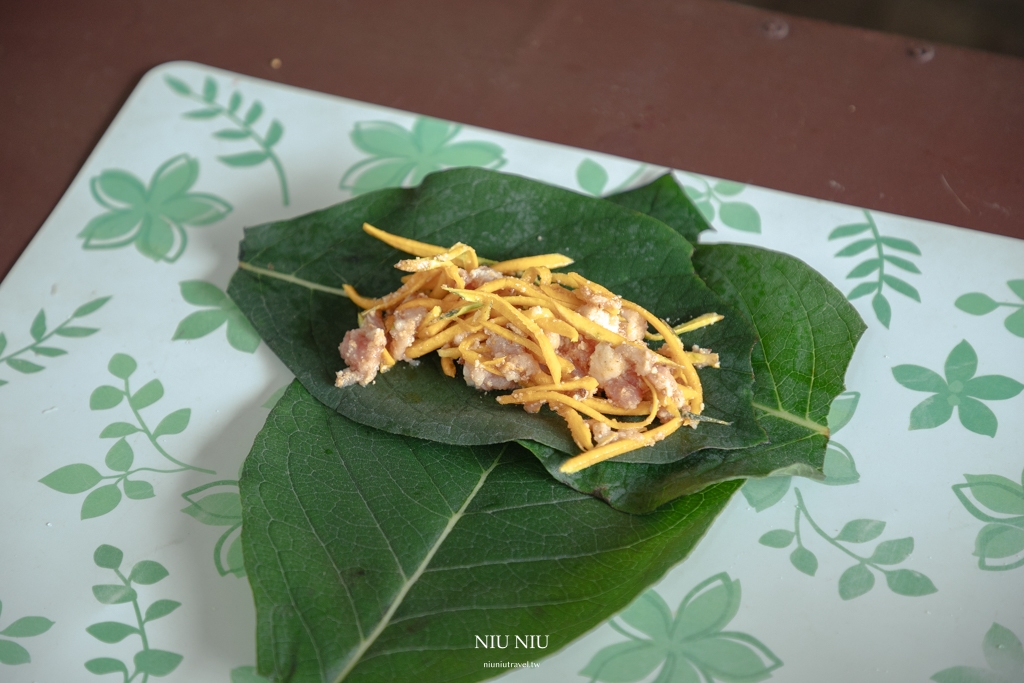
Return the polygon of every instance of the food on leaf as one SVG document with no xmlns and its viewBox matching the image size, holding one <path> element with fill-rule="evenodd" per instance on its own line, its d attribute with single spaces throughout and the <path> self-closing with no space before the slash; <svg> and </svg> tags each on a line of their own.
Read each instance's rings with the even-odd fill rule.
<svg viewBox="0 0 1024 683">
<path fill-rule="evenodd" d="M 460 242 L 447 249 L 391 234 L 364 223 L 365 232 L 418 258 L 399 261 L 395 267 L 408 273 L 399 289 L 380 298 L 366 298 L 346 283 L 344 291 L 362 310 L 359 327 L 347 332 L 338 350 L 349 367 L 337 373 L 336 387 L 368 384 L 403 360 L 417 365 L 418 359 L 436 350 L 445 375 L 455 378 L 460 364 L 466 384 L 480 390 L 514 390 L 497 398 L 499 404 L 521 404 L 527 412 L 536 413 L 545 404 L 564 419 L 581 454 L 562 463 L 561 472 L 573 473 L 608 459 L 659 442 L 683 426 L 697 428 L 704 408 L 703 390 L 695 367 L 719 367 L 718 354 L 695 345 L 687 352 L 676 335 L 718 322 L 723 316 L 709 312 L 674 329 L 650 312 L 576 273 L 553 273 L 550 269 L 572 265 L 572 259 L 560 254 L 546 254 L 497 262 L 479 257 L 473 248 Z M 664 342 L 655 352 L 644 343 L 645 338 Z"/>
</svg>

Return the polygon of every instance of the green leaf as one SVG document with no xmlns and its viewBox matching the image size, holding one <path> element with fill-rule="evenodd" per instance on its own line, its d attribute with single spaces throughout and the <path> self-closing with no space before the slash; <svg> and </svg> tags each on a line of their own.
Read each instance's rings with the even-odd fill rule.
<svg viewBox="0 0 1024 683">
<path fill-rule="evenodd" d="M 1024 308 L 1022 308 L 1013 313 L 1006 318 L 1004 322 L 1005 328 L 1013 334 L 1019 337 L 1024 337 Z"/>
<path fill-rule="evenodd" d="M 221 220 L 232 211 L 232 206 L 222 199 L 213 195 L 198 193 L 190 193 L 170 198 L 160 206 L 164 217 L 177 225 L 204 226 Z"/>
<path fill-rule="evenodd" d="M 446 167 L 490 166 L 501 161 L 504 153 L 503 148 L 491 142 L 475 141 L 463 141 L 446 145 L 433 155 L 433 160 L 436 164 Z"/>
<path fill-rule="evenodd" d="M 40 342 L 46 331 L 46 327 L 45 312 L 41 309 L 33 321 L 30 328 L 30 333 L 35 342 Z"/>
<path fill-rule="evenodd" d="M 896 277 L 888 274 L 884 274 L 883 279 L 884 283 L 894 290 L 918 302 L 921 301 L 920 295 L 916 288 Z"/>
<path fill-rule="evenodd" d="M 580 675 L 587 676 L 593 681 L 602 681 L 606 683 L 631 683 L 645 678 L 657 668 L 665 659 L 665 652 L 649 640 L 630 641 L 618 643 L 603 648 L 597 652 L 580 672 Z"/>
<path fill-rule="evenodd" d="M 146 200 L 146 189 L 142 182 L 133 175 L 121 170 L 105 170 L 97 177 L 96 184 L 99 190 L 107 199 L 127 205 L 137 207 L 143 205 Z"/>
<path fill-rule="evenodd" d="M 698 209 L 669 172 L 654 181 L 644 186 L 618 194 L 607 196 L 607 200 L 625 207 L 651 216 L 670 226 L 692 244 L 696 243 L 701 232 L 712 229 Z"/>
<path fill-rule="evenodd" d="M 235 310 L 227 317 L 227 340 L 232 347 L 240 351 L 247 353 L 254 353 L 258 347 L 260 342 L 260 337 L 256 331 L 240 311 Z"/>
<path fill-rule="evenodd" d="M 12 641 L 0 639 L 0 663 L 8 665 L 18 665 L 28 663 L 32 660 L 27 650 L 19 644 Z"/>
<path fill-rule="evenodd" d="M 938 683 L 1008 683 L 1006 679 L 998 675 L 987 669 L 964 666 L 955 666 L 943 670 L 933 675 L 930 679 Z"/>
<path fill-rule="evenodd" d="M 181 433 L 186 429 L 190 421 L 191 411 L 188 407 L 174 411 L 163 418 L 156 428 L 153 433 L 154 438 L 164 435 L 172 435 Z"/>
<path fill-rule="evenodd" d="M 265 146 L 269 148 L 276 144 L 282 137 L 284 129 L 281 123 L 276 119 L 274 119 L 269 126 L 264 141 Z"/>
<path fill-rule="evenodd" d="M 173 600 L 162 599 L 154 602 L 145 610 L 144 622 L 150 622 L 168 615 L 181 606 L 181 603 Z"/>
<path fill-rule="evenodd" d="M 608 175 L 606 170 L 599 164 L 586 157 L 578 166 L 576 170 L 576 180 L 580 187 L 586 192 L 597 197 L 601 195 L 608 181 Z"/>
<path fill-rule="evenodd" d="M 379 265 L 400 259 L 400 253 L 352 227 L 366 221 L 396 233 L 437 243 L 469 242 L 486 257 L 501 258 L 556 251 L 574 257 L 574 269 L 664 317 L 683 320 L 705 311 L 730 308 L 702 284 L 685 260 L 692 247 L 664 224 L 620 206 L 517 177 L 474 169 L 460 169 L 432 175 L 415 191 L 389 190 L 354 199 L 317 213 L 249 230 L 243 246 L 243 261 L 261 266 L 272 263 L 276 272 L 290 274 L 300 267 L 299 277 L 333 287 L 340 286 L 337 262 L 345 261 L 345 280 L 371 295 L 396 289 L 400 272 Z M 402 363 L 366 387 L 334 388 L 332 378 L 343 365 L 336 349 L 346 330 L 355 326 L 357 309 L 349 300 L 240 269 L 233 278 L 228 291 L 268 344 L 314 395 L 346 416 L 376 428 L 449 443 L 492 443 L 526 438 L 559 450 L 544 462 L 555 471 L 568 453 L 577 451 L 561 419 L 547 411 L 532 416 L 516 406 L 510 410 L 464 383 L 445 378 L 436 357 L 425 358 L 418 368 Z M 713 348 L 732 347 L 738 352 L 723 356 L 721 370 L 702 372 L 708 414 L 733 423 L 727 430 L 706 422 L 697 430 L 681 430 L 658 445 L 628 454 L 621 461 L 671 462 L 698 448 L 747 446 L 764 440 L 749 404 L 750 369 L 742 349 L 753 344 L 753 331 L 740 315 L 728 315 L 725 321 L 686 336 L 685 342 Z M 586 215 L 591 239 L 579 240 L 578 216 Z M 277 242 L 272 249 L 257 249 L 267 238 Z M 615 235 L 617 229 L 633 236 L 626 241 Z"/>
<path fill-rule="evenodd" d="M 212 103 L 216 98 L 218 90 L 216 81 L 211 77 L 207 76 L 204 81 L 203 91 L 202 96 L 205 101 Z"/>
<path fill-rule="evenodd" d="M 744 232 L 761 233 L 761 221 L 759 213 L 752 205 L 744 202 L 722 202 L 719 208 L 719 214 L 722 222 L 727 226 Z"/>
<path fill-rule="evenodd" d="M 29 616 L 18 619 L 1 631 L 0 635 L 11 637 L 33 637 L 44 633 L 50 629 L 55 622 L 43 617 L 35 616 Z"/>
<path fill-rule="evenodd" d="M 897 564 L 907 559 L 913 551 L 914 547 L 914 542 L 912 537 L 903 538 L 884 541 L 877 545 L 870 559 L 873 562 L 878 564 L 889 565 Z"/>
<path fill-rule="evenodd" d="M 550 633 L 549 655 L 611 616 L 688 554 L 739 485 L 732 481 L 708 488 L 699 496 L 680 498 L 647 516 L 628 515 L 556 483 L 532 457 L 514 444 L 465 447 L 426 442 L 361 426 L 334 413 L 294 381 L 257 437 L 240 480 L 247 566 L 264 569 L 249 576 L 256 600 L 258 658 L 261 669 L 294 680 L 319 680 L 322 666 L 340 676 L 350 667 L 352 678 L 435 681 L 478 678 L 484 662 L 495 657 L 488 649 L 465 649 L 478 633 Z M 461 648 L 459 657 L 437 657 L 454 646 Z M 480 543 L 482 538 L 501 538 L 501 543 Z"/>
<path fill-rule="evenodd" d="M 228 320 L 228 314 L 223 309 L 209 309 L 194 312 L 185 317 L 178 325 L 171 340 L 178 340 L 183 339 L 188 340 L 200 338 L 216 330 Z"/>
<path fill-rule="evenodd" d="M 997 431 L 998 421 L 992 410 L 978 400 L 965 396 L 960 398 L 958 409 L 959 418 L 962 425 L 972 432 L 991 437 L 994 437 Z"/>
<path fill-rule="evenodd" d="M 130 356 L 120 353 L 116 353 L 111 359 L 108 365 L 108 371 L 115 376 L 121 379 L 128 379 L 135 371 L 137 367 L 136 361 Z"/>
<path fill-rule="evenodd" d="M 982 527 L 976 538 L 974 555 L 985 559 L 999 559 L 1016 556 L 1024 549 L 1024 529 L 1003 524 L 989 523 Z"/>
<path fill-rule="evenodd" d="M 775 477 L 751 478 L 746 481 L 741 490 L 748 503 L 754 508 L 756 512 L 760 512 L 776 504 L 788 493 L 792 477 L 784 476 L 773 476 Z"/>
<path fill-rule="evenodd" d="M 827 418 L 827 423 L 831 434 L 833 435 L 839 431 L 849 423 L 853 416 L 859 403 L 860 393 L 852 391 L 841 394 L 832 401 Z"/>
<path fill-rule="evenodd" d="M 92 488 L 102 479 L 102 475 L 94 468 L 87 464 L 77 463 L 64 466 L 45 476 L 39 481 L 54 490 L 65 494 L 79 494 Z"/>
<path fill-rule="evenodd" d="M 901 569 L 888 572 L 885 575 L 888 586 L 894 592 L 901 595 L 913 597 L 927 595 L 936 592 L 937 589 L 928 577 L 916 571 L 905 569 Z"/>
<path fill-rule="evenodd" d="M 1 355 L 4 349 L 5 349 L 7 344 L 7 340 L 5 334 L 1 333 L 0 334 L 0 353 Z"/>
<path fill-rule="evenodd" d="M 829 442 L 826 452 L 823 468 L 825 478 L 823 484 L 836 486 L 853 484 L 859 481 L 859 475 L 852 454 L 843 446 L 834 440 Z"/>
<path fill-rule="evenodd" d="M 1010 479 L 997 475 L 978 475 L 964 474 L 968 486 L 977 501 L 994 512 L 1013 515 L 1024 515 L 1024 487 Z"/>
<path fill-rule="evenodd" d="M 111 545 L 103 544 L 98 547 L 94 553 L 94 562 L 98 567 L 115 570 L 119 568 L 123 560 L 123 552 L 119 549 Z"/>
<path fill-rule="evenodd" d="M 879 291 L 872 299 L 872 307 L 878 320 L 884 327 L 888 328 L 891 321 L 891 308 L 889 303 L 885 296 Z"/>
<path fill-rule="evenodd" d="M 99 328 L 91 328 L 76 326 L 69 326 L 65 327 L 58 327 L 54 332 L 59 336 L 71 338 L 79 338 L 89 336 L 97 332 Z"/>
<path fill-rule="evenodd" d="M 237 492 L 219 492 L 204 496 L 192 502 L 192 504 L 181 510 L 203 524 L 215 526 L 231 526 L 241 521 L 242 517 L 241 502 Z M 188 492 L 184 495 L 187 500 L 193 501 L 187 496 L 193 492 Z"/>
<path fill-rule="evenodd" d="M 869 259 L 855 266 L 847 275 L 847 279 L 853 279 L 867 276 L 877 270 L 881 265 L 882 261 L 876 257 L 872 259 Z"/>
<path fill-rule="evenodd" d="M 29 374 L 41 371 L 46 368 L 37 364 L 21 359 L 12 357 L 7 359 L 6 362 L 9 367 L 23 374 Z"/>
<path fill-rule="evenodd" d="M 143 560 L 134 565 L 129 576 L 129 581 L 144 585 L 150 585 L 158 582 L 169 575 L 168 571 L 164 566 L 157 562 L 148 560 Z"/>
<path fill-rule="evenodd" d="M 850 600 L 860 596 L 868 592 L 873 588 L 875 581 L 873 573 L 863 564 L 858 563 L 852 566 L 842 573 L 839 580 L 838 587 L 840 597 L 844 600 Z"/>
<path fill-rule="evenodd" d="M 109 450 L 105 458 L 105 464 L 112 470 L 120 472 L 124 472 L 129 470 L 134 460 L 133 448 L 122 438 L 117 441 Z"/>
<path fill-rule="evenodd" d="M 100 438 L 118 438 L 130 435 L 141 430 L 134 425 L 124 422 L 115 422 L 105 427 L 100 434 Z"/>
<path fill-rule="evenodd" d="M 148 482 L 139 480 L 126 480 L 122 483 L 126 497 L 135 500 L 139 500 L 151 498 L 155 496 L 155 492 L 152 485 Z"/>
<path fill-rule="evenodd" d="M 790 555 L 791 562 L 796 569 L 810 576 L 814 576 L 818 567 L 818 561 L 815 555 L 811 551 L 799 545 Z"/>
<path fill-rule="evenodd" d="M 187 95 L 191 94 L 191 90 L 185 82 L 173 76 L 166 75 L 164 79 L 168 86 L 172 88 L 176 93 L 183 95 Z"/>
<path fill-rule="evenodd" d="M 975 315 L 984 315 L 998 308 L 999 304 L 989 296 L 983 293 L 968 293 L 957 298 L 955 302 L 955 306 L 962 311 Z"/>
<path fill-rule="evenodd" d="M 151 498 L 155 496 L 155 492 L 152 485 L 148 482 L 139 480 L 129 480 L 125 479 L 122 484 L 124 489 L 125 495 L 129 498 L 135 500 L 139 500 Z"/>
<path fill-rule="evenodd" d="M 243 547 L 240 532 L 230 544 L 226 556 L 225 567 L 218 566 L 218 570 L 223 577 L 230 573 L 240 578 L 246 576 L 246 571 L 244 566 Z M 230 531 L 225 533 L 229 535 Z"/>
<path fill-rule="evenodd" d="M 987 400 L 1003 400 L 1015 397 L 1024 389 L 1024 385 L 1014 379 L 1000 375 L 987 375 L 972 378 L 965 383 L 964 393 L 975 398 Z"/>
<path fill-rule="evenodd" d="M 935 393 L 948 391 L 946 381 L 938 374 L 921 366 L 905 364 L 892 367 L 893 376 L 899 384 L 914 391 L 930 392 Z"/>
<path fill-rule="evenodd" d="M 253 102 L 250 106 L 243 119 L 246 125 L 250 126 L 260 118 L 263 112 L 263 106 L 258 100 Z"/>
<path fill-rule="evenodd" d="M 462 126 L 450 122 L 430 117 L 422 116 L 416 119 L 412 128 L 412 137 L 420 151 L 425 155 L 433 155 L 438 151 L 459 132 Z"/>
<path fill-rule="evenodd" d="M 164 216 L 154 217 L 148 214 L 144 219 L 135 243 L 136 248 L 142 255 L 155 261 L 162 261 L 173 262 L 176 257 L 169 255 L 174 247 L 175 239 L 175 232 Z"/>
<path fill-rule="evenodd" d="M 72 317 L 77 318 L 88 316 L 100 308 L 112 298 L 111 296 L 106 296 L 95 299 L 80 306 L 76 309 L 72 315 Z"/>
<path fill-rule="evenodd" d="M 884 260 L 890 263 L 905 271 L 916 274 L 920 274 L 921 272 L 917 265 L 906 259 L 891 255 L 885 255 Z"/>
<path fill-rule="evenodd" d="M 221 107 L 209 107 L 211 108 L 199 109 L 190 111 L 183 114 L 184 117 L 192 119 L 203 120 L 215 118 L 222 112 Z"/>
<path fill-rule="evenodd" d="M 230 97 L 228 106 L 227 111 L 233 115 L 240 107 L 242 101 L 242 97 L 239 92 L 235 91 Z"/>
<path fill-rule="evenodd" d="M 869 230 L 871 226 L 866 223 L 859 223 L 855 224 L 848 224 L 839 226 L 832 230 L 828 236 L 828 240 L 832 240 L 844 238 L 860 234 Z"/>
<path fill-rule="evenodd" d="M 792 531 L 784 529 L 776 529 L 763 534 L 760 538 L 758 542 L 765 546 L 779 549 L 788 547 L 792 542 L 796 534 Z"/>
<path fill-rule="evenodd" d="M 911 242 L 905 239 L 886 236 L 882 236 L 880 240 L 885 246 L 902 251 L 917 255 L 921 255 L 919 248 Z"/>
<path fill-rule="evenodd" d="M 117 643 L 129 636 L 138 634 L 139 630 L 132 626 L 117 622 L 111 622 L 107 621 L 90 625 L 85 629 L 88 633 L 102 642 L 107 643 Z"/>
<path fill-rule="evenodd" d="M 997 623 L 993 623 L 983 640 L 983 653 L 988 664 L 996 672 L 1007 677 L 1020 677 L 1024 670 L 1024 648 L 1013 632 Z"/>
<path fill-rule="evenodd" d="M 655 590 L 651 589 L 643 593 L 626 608 L 619 616 L 622 621 L 655 640 L 665 640 L 669 638 L 672 630 L 673 620 L 671 610 L 661 597 Z"/>
<path fill-rule="evenodd" d="M 220 139 L 233 140 L 239 140 L 248 138 L 252 135 L 251 131 L 246 130 L 232 129 L 228 128 L 217 131 L 212 135 Z"/>
<path fill-rule="evenodd" d="M 240 167 L 255 166 L 267 160 L 270 156 L 269 152 L 261 151 L 250 151 L 236 154 L 219 156 L 218 159 L 229 166 Z"/>
<path fill-rule="evenodd" d="M 98 517 L 106 514 L 110 512 L 120 503 L 122 496 L 120 489 L 114 484 L 99 487 L 90 492 L 86 497 L 83 502 L 81 510 L 81 519 L 83 520 Z"/>
<path fill-rule="evenodd" d="M 882 534 L 886 525 L 883 521 L 864 519 L 856 519 L 847 523 L 836 537 L 836 540 L 855 543 L 863 543 L 873 540 Z"/>
<path fill-rule="evenodd" d="M 744 184 L 732 181 L 723 180 L 715 183 L 712 189 L 715 194 L 723 196 L 732 196 L 738 194 L 746 187 Z"/>
<path fill-rule="evenodd" d="M 836 257 L 846 257 L 859 254 L 875 246 L 876 243 L 874 239 L 863 239 L 852 243 L 843 248 L 834 255 Z"/>
<path fill-rule="evenodd" d="M 93 410 L 106 410 L 118 406 L 124 397 L 124 392 L 116 387 L 107 385 L 103 385 L 94 390 L 90 396 L 89 406 Z"/>
<path fill-rule="evenodd" d="M 129 397 L 129 405 L 136 410 L 141 410 L 153 404 L 162 398 L 164 394 L 164 389 L 162 384 L 159 380 L 155 379 L 146 384 Z"/>
<path fill-rule="evenodd" d="M 714 207 L 709 200 L 695 200 L 695 206 L 704 218 L 706 222 L 710 223 L 714 221 L 715 215 Z"/>
<path fill-rule="evenodd" d="M 946 360 L 944 369 L 947 382 L 951 383 L 955 381 L 966 382 L 974 376 L 977 368 L 978 359 L 973 347 L 964 339 L 951 351 Z"/>
<path fill-rule="evenodd" d="M 1007 281 L 1007 285 L 1020 299 L 1024 300 L 1024 279 L 1017 279 L 1013 280 Z"/>
<path fill-rule="evenodd" d="M 100 675 L 111 673 L 123 673 L 126 678 L 128 675 L 127 667 L 119 660 L 111 658 L 96 658 L 85 662 L 86 669 L 93 674 Z"/>
<path fill-rule="evenodd" d="M 165 676 L 174 671 L 183 659 L 182 655 L 158 649 L 150 649 L 138 652 L 134 657 L 135 666 L 137 671 L 154 676 L 160 677 Z"/>
<path fill-rule="evenodd" d="M 67 354 L 66 350 L 53 347 L 49 347 L 35 346 L 32 350 L 35 354 L 47 357 L 56 357 Z"/>
<path fill-rule="evenodd" d="M 130 208 L 100 214 L 89 221 L 83 230 L 78 234 L 86 240 L 83 247 L 87 249 L 116 248 L 122 246 L 128 242 L 117 239 L 129 233 L 140 224 L 143 214 L 135 208 Z M 93 242 L 98 240 L 99 244 Z"/>
<path fill-rule="evenodd" d="M 879 286 L 878 282 L 862 282 L 852 289 L 847 296 L 850 301 L 875 292 L 878 290 Z"/>
<path fill-rule="evenodd" d="M 137 598 L 137 594 L 135 590 L 127 586 L 119 584 L 107 584 L 103 585 L 93 585 L 92 591 L 97 600 L 104 604 L 121 604 L 131 602 Z"/>
</svg>

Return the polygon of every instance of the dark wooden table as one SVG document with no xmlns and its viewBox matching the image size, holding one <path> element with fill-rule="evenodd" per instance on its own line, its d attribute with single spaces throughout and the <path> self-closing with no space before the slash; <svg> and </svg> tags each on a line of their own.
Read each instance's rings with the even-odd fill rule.
<svg viewBox="0 0 1024 683">
<path fill-rule="evenodd" d="M 166 60 L 191 60 L 284 83 L 471 124 L 807 195 L 1024 239 L 1024 60 L 773 14 L 718 0 L 445 0 L 304 1 L 228 0 L 213 2 L 118 0 L 68 4 L 59 0 L 11 0 L 0 25 L 0 277 L 5 275 L 52 209 L 142 74 Z"/>
</svg>

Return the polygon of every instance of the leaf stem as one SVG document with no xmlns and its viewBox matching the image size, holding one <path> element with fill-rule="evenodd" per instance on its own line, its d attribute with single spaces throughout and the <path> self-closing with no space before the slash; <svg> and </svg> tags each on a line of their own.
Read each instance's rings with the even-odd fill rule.
<svg viewBox="0 0 1024 683">
<path fill-rule="evenodd" d="M 884 287 L 884 262 L 885 264 L 883 245 L 881 241 L 881 236 L 873 219 L 869 211 L 864 210 L 864 214 L 872 233 L 876 248 L 879 260 L 878 281 L 878 292 L 880 295 Z"/>
<path fill-rule="evenodd" d="M 177 460 L 164 450 L 157 441 L 152 432 L 146 424 L 138 410 L 131 404 L 131 395 L 129 385 L 129 381 L 126 377 L 124 381 L 125 387 L 124 392 L 128 403 L 141 429 L 155 449 L 168 460 L 182 468 L 196 471 L 208 474 L 216 474 L 217 471 L 189 465 Z"/>
<path fill-rule="evenodd" d="M 50 338 L 75 318 L 72 315 L 51 331 L 43 336 L 38 340 L 29 345 L 22 348 L 17 351 L 12 352 L 5 356 L 0 356 L 0 364 L 8 360 L 8 359 L 16 357 L 27 351 L 32 350 Z"/>
<path fill-rule="evenodd" d="M 197 93 L 188 93 L 187 97 L 204 105 L 217 109 L 219 113 L 248 133 L 251 137 L 268 156 L 272 163 L 278 176 L 282 195 L 282 202 L 284 206 L 289 206 L 289 193 L 283 167 L 271 147 L 266 144 L 264 137 L 259 135 L 253 128 L 242 119 L 222 106 L 213 102 L 209 102 Z"/>
<path fill-rule="evenodd" d="M 278 279 L 310 289 L 348 298 L 348 296 L 343 289 L 335 288 L 330 287 L 309 281 L 287 274 L 276 271 L 255 266 L 245 262 L 239 262 L 239 268 L 245 270 L 269 277 Z"/>
<path fill-rule="evenodd" d="M 138 626 L 138 630 L 142 643 L 143 651 L 149 651 L 148 637 L 145 631 L 145 626 L 140 607 L 138 603 L 138 595 L 131 600 L 133 606 Z M 112 569 L 118 577 L 127 588 L 131 588 L 131 581 L 118 568 Z M 135 679 L 140 672 L 137 670 L 126 680 L 129 682 Z M 142 683 L 146 683 L 148 679 L 148 673 L 143 673 Z"/>
<path fill-rule="evenodd" d="M 867 558 L 861 557 L 841 544 L 834 538 L 829 535 L 814 521 L 809 512 L 798 488 L 794 488 L 798 504 L 797 507 L 797 520 L 802 513 L 816 533 L 829 543 L 854 559 L 859 563 L 869 566 L 884 574 L 888 574 L 889 571 L 872 562 Z"/>
</svg>

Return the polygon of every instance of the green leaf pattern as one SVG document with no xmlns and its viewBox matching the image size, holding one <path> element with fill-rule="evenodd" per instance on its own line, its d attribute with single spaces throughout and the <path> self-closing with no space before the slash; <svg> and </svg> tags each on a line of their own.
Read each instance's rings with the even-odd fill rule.
<svg viewBox="0 0 1024 683">
<path fill-rule="evenodd" d="M 217 81 L 208 75 L 205 79 L 201 93 L 194 92 L 186 82 L 168 74 L 165 78 L 166 84 L 177 94 L 201 104 L 200 108 L 185 112 L 182 117 L 195 120 L 210 120 L 222 117 L 228 121 L 230 127 L 213 132 L 214 137 L 220 140 L 242 142 L 249 141 L 258 146 L 257 150 L 218 156 L 219 161 L 230 167 L 240 168 L 257 166 L 269 161 L 278 178 L 283 205 L 288 206 L 290 201 L 287 181 L 284 168 L 274 148 L 283 137 L 284 127 L 279 120 L 273 119 L 262 136 L 254 126 L 263 115 L 264 107 L 260 101 L 254 100 L 241 116 L 243 97 L 237 90 L 232 93 L 226 104 L 219 104 L 217 100 L 219 89 Z"/>
<path fill-rule="evenodd" d="M 108 211 L 92 218 L 78 236 L 83 239 L 83 248 L 87 250 L 116 249 L 133 244 L 142 255 L 157 262 L 174 263 L 185 252 L 188 236 L 185 227 L 203 227 L 222 220 L 233 209 L 226 201 L 211 194 L 189 192 L 199 177 L 199 162 L 185 153 L 165 161 L 154 173 L 148 187 L 132 174 L 122 170 L 107 170 L 91 179 L 90 188 L 94 199 Z"/>
<path fill-rule="evenodd" d="M 1012 311 L 1004 321 L 1005 328 L 1014 335 L 1024 338 L 1024 279 L 1015 279 L 1006 282 L 1007 286 L 1021 302 L 1011 301 L 997 301 L 985 293 L 979 292 L 971 292 L 958 297 L 955 302 L 955 306 L 962 311 L 977 316 L 985 315 L 1001 307 L 1010 308 Z"/>
<path fill-rule="evenodd" d="M 912 274 L 920 274 L 920 269 L 910 260 L 893 252 L 919 256 L 921 252 L 915 244 L 905 239 L 881 235 L 873 216 L 864 209 L 865 222 L 842 225 L 832 230 L 828 237 L 829 241 L 863 235 L 868 232 L 870 237 L 862 237 L 848 244 L 836 253 L 835 257 L 851 257 L 873 250 L 873 255 L 858 264 L 847 275 L 848 280 L 873 276 L 872 280 L 857 284 L 847 296 L 851 300 L 872 294 L 872 308 L 878 321 L 888 330 L 891 322 L 892 314 L 891 306 L 883 291 L 887 288 L 920 303 L 921 298 L 917 289 L 906 281 L 886 271 L 887 264 Z"/>
<path fill-rule="evenodd" d="M 659 593 L 652 589 L 642 594 L 608 625 L 629 639 L 599 650 L 579 674 L 594 682 L 629 683 L 644 679 L 657 670 L 655 680 L 660 682 L 725 683 L 742 683 L 767 679 L 784 663 L 761 641 L 745 633 L 725 629 L 738 612 L 741 600 L 740 582 L 723 572 L 707 579 L 696 586 L 684 597 L 674 615 Z"/>
<path fill-rule="evenodd" d="M 233 575 L 240 578 L 246 575 L 242 555 L 241 530 L 242 520 L 241 503 L 236 480 L 221 480 L 202 485 L 185 492 L 181 496 L 190 504 L 181 510 L 204 525 L 228 527 L 217 540 L 213 552 L 214 566 L 220 576 Z"/>
<path fill-rule="evenodd" d="M 253 353 L 259 345 L 260 338 L 248 320 L 235 304 L 222 290 L 212 283 L 199 280 L 180 281 L 179 286 L 183 299 L 190 304 L 203 307 L 203 309 L 190 314 L 179 323 L 171 340 L 194 340 L 208 335 L 226 323 L 226 334 L 228 342 L 233 348 L 246 353 Z"/>
<path fill-rule="evenodd" d="M 454 140 L 461 131 L 461 125 L 427 117 L 417 117 L 410 130 L 389 121 L 369 121 L 357 123 L 349 135 L 355 148 L 371 156 L 356 163 L 346 171 L 340 182 L 340 187 L 357 195 L 381 188 L 418 185 L 428 173 L 448 168 L 470 166 L 497 169 L 506 163 L 503 148 L 491 142 Z"/>
<path fill-rule="evenodd" d="M 988 668 L 965 666 L 956 666 L 945 669 L 933 675 L 930 680 L 940 683 L 1018 683 L 1024 680 L 1024 649 L 1019 638 L 1009 629 L 997 623 L 993 623 L 983 639 L 982 650 Z"/>
<path fill-rule="evenodd" d="M 11 666 L 25 664 L 31 662 L 31 655 L 24 646 L 10 639 L 15 638 L 20 639 L 38 636 L 46 632 L 54 625 L 53 621 L 41 616 L 28 616 L 19 618 L 9 623 L 0 630 L 0 664 Z M 0 618 L 3 614 L 3 605 L 0 601 Z"/>
<path fill-rule="evenodd" d="M 977 519 L 986 523 L 978 532 L 973 555 L 978 556 L 978 567 L 985 571 L 1006 571 L 1024 566 L 1024 470 L 1018 483 L 1000 475 L 964 475 L 966 482 L 953 485 L 952 490 L 966 510 Z"/>
<path fill-rule="evenodd" d="M 143 610 L 133 584 L 146 586 L 158 583 L 170 574 L 161 563 L 149 560 L 139 561 L 132 567 L 127 576 L 122 572 L 123 552 L 114 546 L 103 544 L 95 550 L 93 558 L 97 567 L 112 571 L 120 583 L 93 585 L 93 594 L 100 603 L 107 605 L 132 604 L 136 623 L 130 624 L 113 621 L 96 622 L 87 627 L 86 632 L 94 638 L 105 644 L 119 643 L 129 637 L 138 636 L 141 642 L 141 649 L 134 654 L 131 674 L 127 664 L 117 658 L 101 657 L 88 660 L 84 665 L 89 672 L 98 675 L 110 673 L 121 673 L 126 683 L 138 679 L 146 682 L 150 676 L 162 677 L 172 673 L 183 660 L 183 655 L 150 647 L 150 635 L 146 629 L 147 624 L 170 614 L 180 606 L 179 602 L 165 599 L 157 600 Z"/>
<path fill-rule="evenodd" d="M 732 198 L 746 190 L 746 185 L 733 181 L 723 180 L 712 183 L 697 175 L 687 174 L 704 187 L 684 185 L 684 190 L 710 224 L 715 222 L 717 208 L 717 215 L 722 225 L 742 232 L 761 233 L 762 227 L 760 214 L 754 206 L 749 203 Z"/>
</svg>

